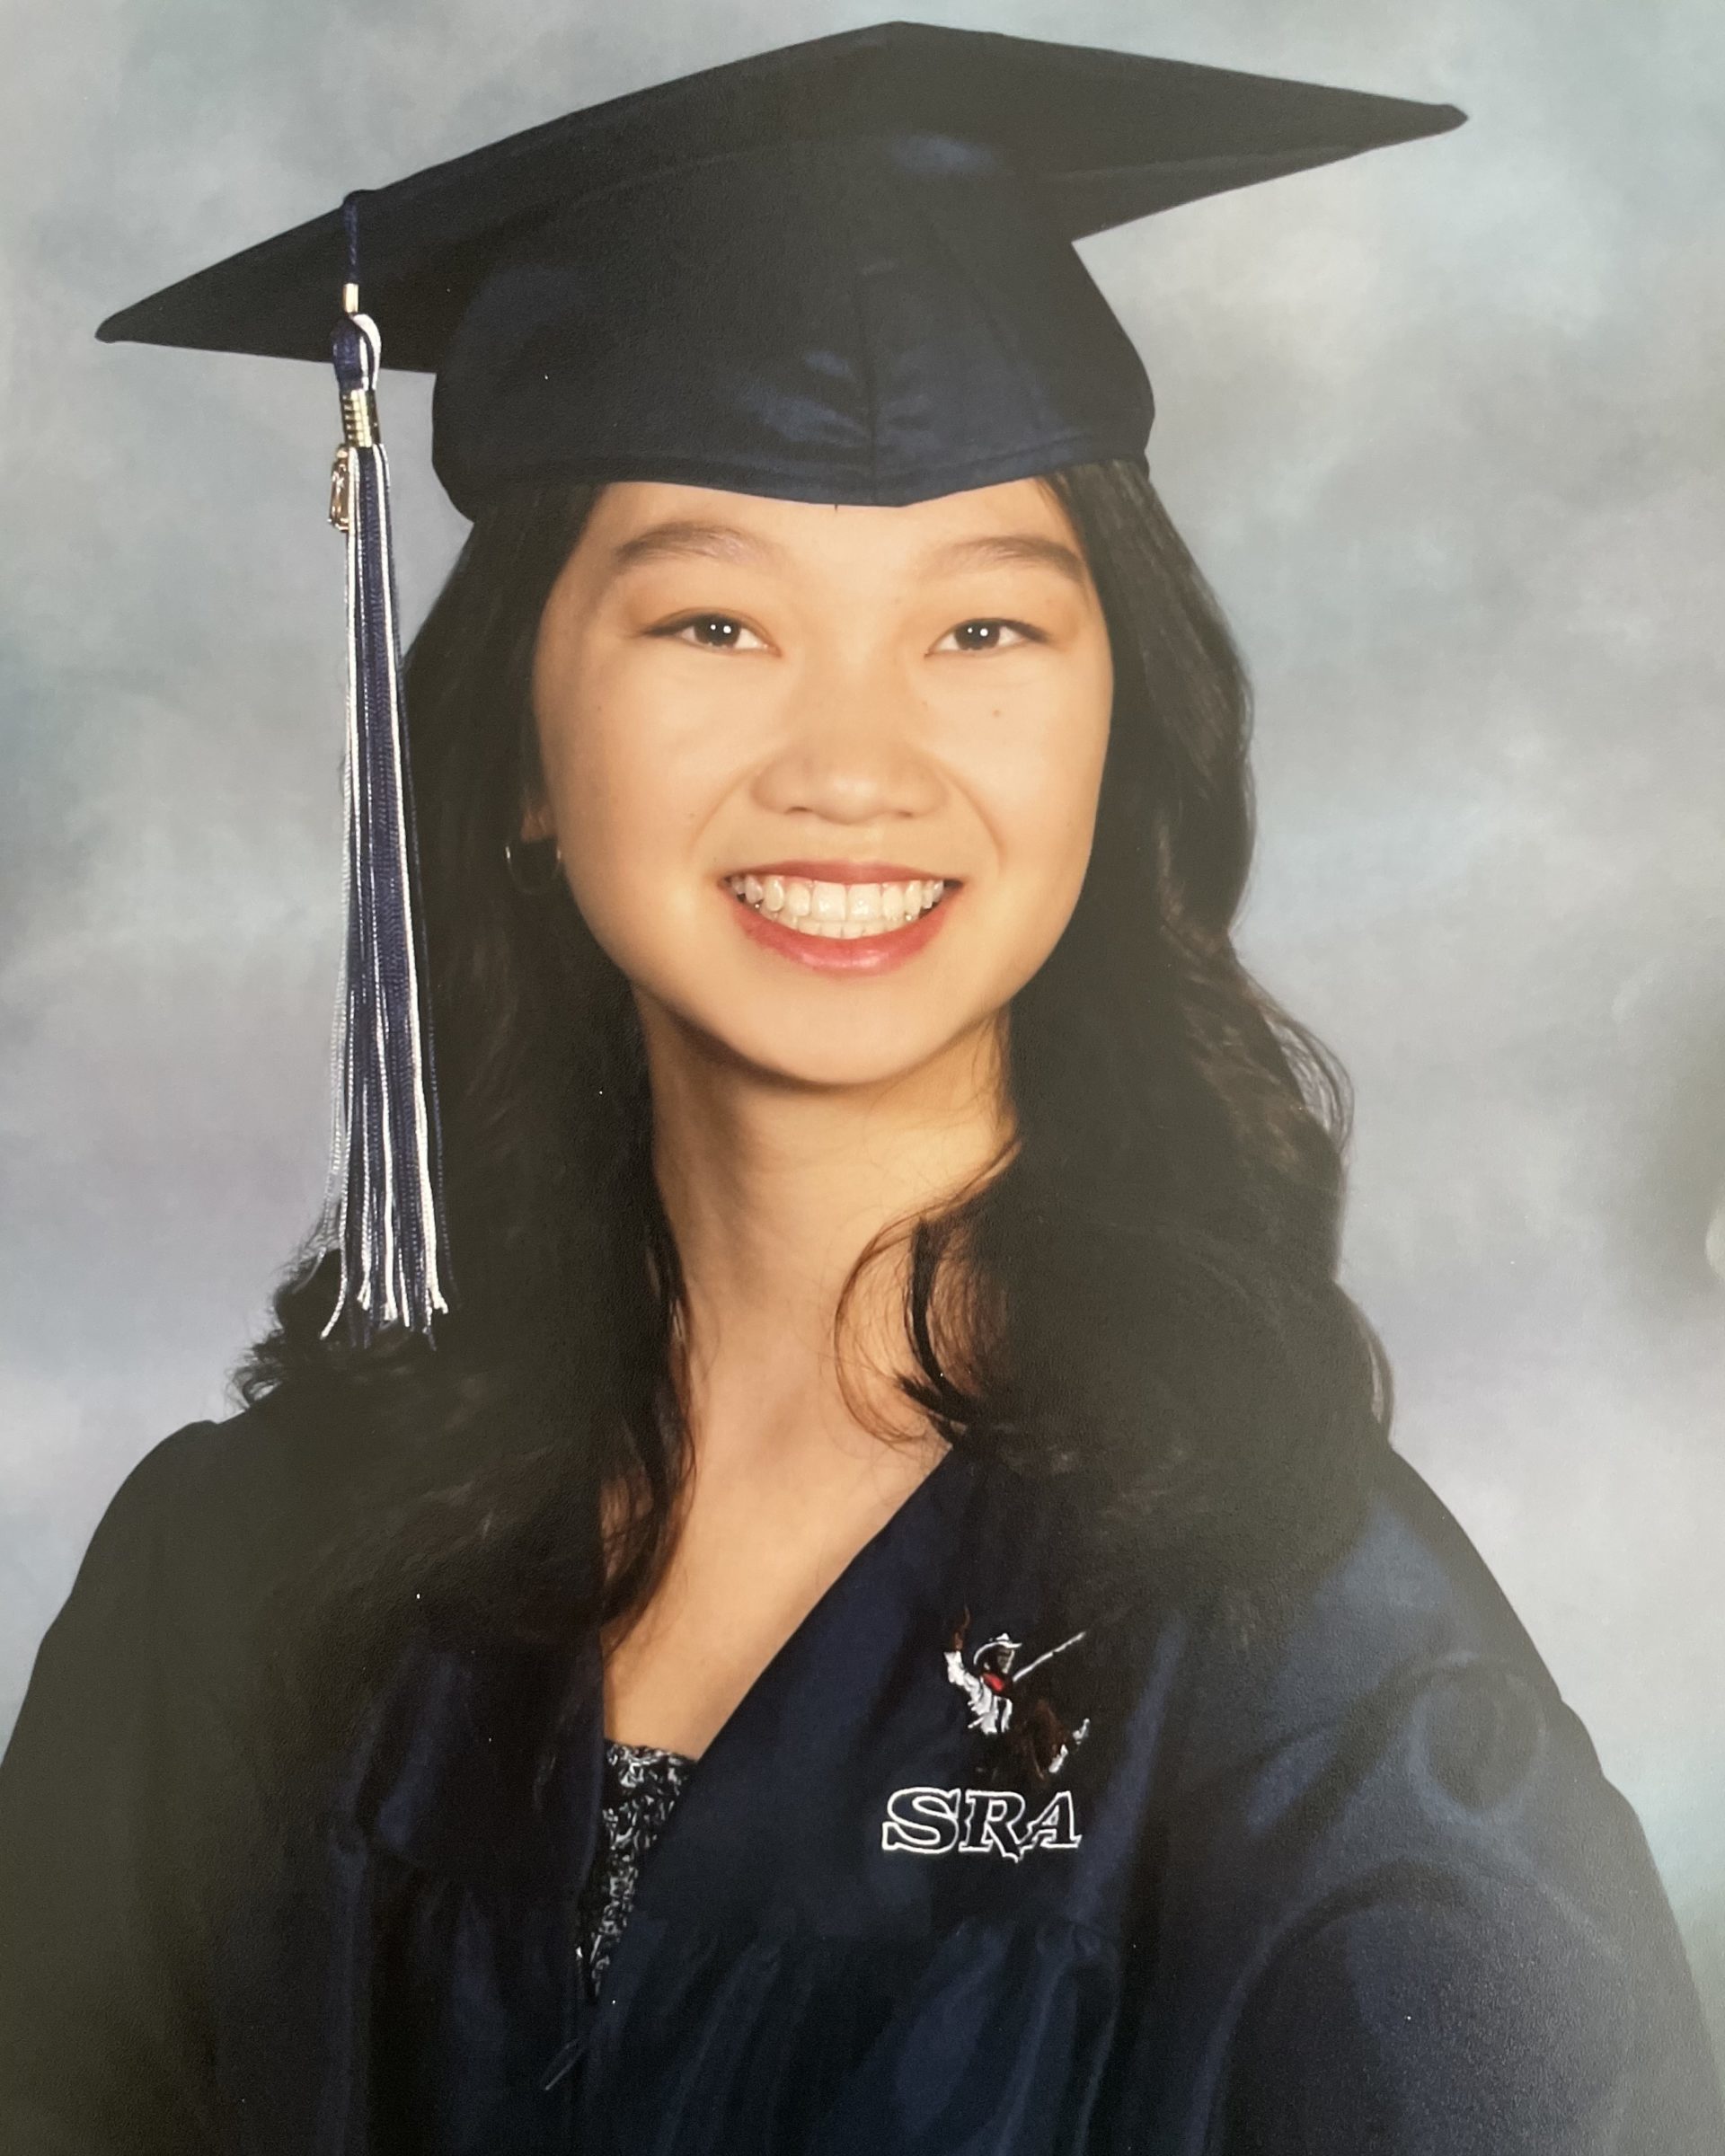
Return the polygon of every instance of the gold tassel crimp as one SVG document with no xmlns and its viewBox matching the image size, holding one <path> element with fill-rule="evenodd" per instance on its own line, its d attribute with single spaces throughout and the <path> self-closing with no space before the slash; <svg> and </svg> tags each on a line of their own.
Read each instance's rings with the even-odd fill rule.
<svg viewBox="0 0 1725 2156">
<path fill-rule="evenodd" d="M 345 535 L 349 529 L 351 510 L 351 464 L 349 447 L 345 443 L 336 451 L 331 473 L 329 508 L 329 522 Z"/>
<path fill-rule="evenodd" d="M 341 393 L 341 403 L 344 441 L 336 453 L 332 471 L 329 514 L 331 523 L 345 533 L 349 527 L 352 489 L 352 451 L 377 446 L 381 438 L 376 398 L 374 391 L 363 389 Z"/>
</svg>

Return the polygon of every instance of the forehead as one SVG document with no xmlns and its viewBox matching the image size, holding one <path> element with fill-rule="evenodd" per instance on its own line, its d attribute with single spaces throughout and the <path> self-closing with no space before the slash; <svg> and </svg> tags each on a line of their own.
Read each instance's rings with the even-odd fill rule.
<svg viewBox="0 0 1725 2156">
<path fill-rule="evenodd" d="M 596 504 L 585 534 L 588 560 L 605 574 L 619 574 L 654 561 L 693 555 L 786 570 L 817 564 L 916 569 L 925 573 L 1009 565 L 1043 569 L 1075 582 L 1088 581 L 1081 545 L 1063 507 L 1049 489 L 1032 477 L 953 493 L 904 506 L 801 501 L 733 490 L 662 482 L 623 482 L 608 484 Z"/>
</svg>

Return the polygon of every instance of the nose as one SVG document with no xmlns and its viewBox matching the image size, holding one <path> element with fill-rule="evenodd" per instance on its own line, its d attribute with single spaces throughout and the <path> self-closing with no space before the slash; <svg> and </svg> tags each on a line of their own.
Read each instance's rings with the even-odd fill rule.
<svg viewBox="0 0 1725 2156">
<path fill-rule="evenodd" d="M 926 751 L 917 700 L 903 676 L 888 659 L 830 655 L 801 669 L 773 752 L 756 773 L 753 790 L 758 804 L 775 814 L 803 816 L 848 826 L 927 815 L 940 805 L 943 790 L 940 772 Z"/>
</svg>

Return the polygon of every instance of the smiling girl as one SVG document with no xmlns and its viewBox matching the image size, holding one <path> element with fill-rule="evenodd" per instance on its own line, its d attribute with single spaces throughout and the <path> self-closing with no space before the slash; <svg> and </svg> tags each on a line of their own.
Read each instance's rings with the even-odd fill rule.
<svg viewBox="0 0 1725 2156">
<path fill-rule="evenodd" d="M 1326 1054 L 1243 970 L 1230 938 L 1252 853 L 1247 688 L 1224 623 L 1147 478 L 1148 384 L 1070 240 L 1154 208 L 1454 124 L 1453 111 L 1116 55 L 900 23 L 816 41 L 598 109 L 401 183 L 370 206 L 380 311 L 437 376 L 438 467 L 474 527 L 405 665 L 412 813 L 395 836 L 411 879 L 353 916 L 348 1074 L 402 999 L 371 954 L 402 903 L 437 1065 L 423 1115 L 376 1109 L 385 1165 L 429 1135 L 454 1287 L 433 1323 L 377 1323 L 376 1249 L 424 1261 L 411 1215 L 360 1184 L 358 1239 L 314 1242 L 245 1372 L 246 1412 L 158 1445 L 113 1501 L 42 1654 L 0 1781 L 0 2126 L 21 2151 L 721 2156 L 1463 2156 L 1464 2151 L 1704 2156 L 1724 2131 L 1691 1978 L 1640 1826 L 1461 1527 L 1388 1443 L 1390 1379 L 1372 1330 L 1337 1285 L 1345 1096 Z M 323 220 L 143 304 L 107 332 L 303 354 L 339 225 Z M 367 842 L 389 777 L 359 696 L 349 802 Z M 355 542 L 359 611 L 387 596 L 386 558 Z M 353 455 L 375 454 L 375 414 L 344 381 Z"/>
</svg>

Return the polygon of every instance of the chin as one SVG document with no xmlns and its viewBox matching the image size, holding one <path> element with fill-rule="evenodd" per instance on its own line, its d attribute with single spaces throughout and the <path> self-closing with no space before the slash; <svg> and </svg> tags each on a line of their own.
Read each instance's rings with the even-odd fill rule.
<svg viewBox="0 0 1725 2156">
<path fill-rule="evenodd" d="M 859 1013 L 853 1023 L 834 1024 L 829 1015 L 805 1016 L 793 1022 L 752 1026 L 703 1024 L 700 1029 L 735 1063 L 785 1084 L 810 1090 L 873 1090 L 929 1072 L 972 1044 L 986 1019 L 979 1019 L 953 1032 L 950 1012 L 942 1024 L 896 1023 L 879 1005 L 872 1013 Z"/>
</svg>

